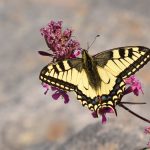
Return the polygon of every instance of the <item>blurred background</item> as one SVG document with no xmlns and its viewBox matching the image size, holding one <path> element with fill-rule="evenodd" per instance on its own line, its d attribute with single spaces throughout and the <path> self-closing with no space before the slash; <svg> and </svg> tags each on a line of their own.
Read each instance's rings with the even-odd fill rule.
<svg viewBox="0 0 150 150">
<path fill-rule="evenodd" d="M 83 108 L 76 98 L 74 94 L 70 94 L 71 100 L 69 104 L 65 105 L 62 100 L 54 101 L 51 98 L 51 92 L 44 96 L 44 91 L 38 78 L 41 69 L 50 62 L 50 58 L 39 56 L 37 50 L 46 50 L 48 49 L 44 40 L 40 33 L 40 28 L 45 26 L 51 20 L 57 21 L 62 19 L 64 28 L 73 28 L 75 38 L 81 43 L 81 48 L 87 48 L 87 42 L 91 42 L 97 34 L 101 35 L 91 48 L 90 53 L 94 54 L 104 50 L 120 46 L 135 45 L 150 47 L 150 0 L 125 0 L 59 0 L 0 0 L 0 83 L 0 150 L 32 150 L 79 149 L 117 150 L 122 148 L 118 146 L 123 145 L 122 149 L 130 149 L 138 144 L 144 147 L 148 139 L 143 132 L 143 128 L 148 124 L 131 115 L 126 111 L 118 107 L 118 118 L 114 115 L 110 115 L 107 124 L 103 126 L 101 124 L 101 118 L 94 119 L 86 108 Z M 137 73 L 137 77 L 141 80 L 143 86 L 144 94 L 137 97 L 133 95 L 126 96 L 125 100 L 137 102 L 147 102 L 147 105 L 129 106 L 132 110 L 148 118 L 150 113 L 150 103 L 149 99 L 150 95 L 149 91 L 150 85 L 150 63 Z M 130 142 L 128 136 L 133 138 Z M 107 137 L 104 131 L 109 133 Z M 134 142 L 129 144 L 128 140 L 130 143 L 133 139 Z M 115 137 L 115 142 L 111 142 Z M 128 145 L 124 145 L 127 141 Z"/>
</svg>

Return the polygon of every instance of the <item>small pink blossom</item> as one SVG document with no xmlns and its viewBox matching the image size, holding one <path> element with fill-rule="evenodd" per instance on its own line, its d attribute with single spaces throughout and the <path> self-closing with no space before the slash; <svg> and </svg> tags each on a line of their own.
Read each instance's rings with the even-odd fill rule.
<svg viewBox="0 0 150 150">
<path fill-rule="evenodd" d="M 109 107 L 106 107 L 98 109 L 97 113 L 96 111 L 92 112 L 92 115 L 94 118 L 98 118 L 98 115 L 101 115 L 102 117 L 102 124 L 105 124 L 107 122 L 106 113 L 114 113 L 113 109 Z"/>
<path fill-rule="evenodd" d="M 79 50 L 75 50 L 73 54 L 70 55 L 70 58 L 76 58 L 79 54 L 80 56 L 81 51 Z"/>
<path fill-rule="evenodd" d="M 96 111 L 94 111 L 90 114 L 94 117 L 92 118 L 98 118 L 98 115 Z"/>
<path fill-rule="evenodd" d="M 125 82 L 128 87 L 125 92 L 125 94 L 127 94 L 133 92 L 137 97 L 141 91 L 143 93 L 142 87 L 140 81 L 133 75 L 131 76 L 130 77 L 125 79 Z"/>
<path fill-rule="evenodd" d="M 66 29 L 63 33 L 63 37 L 67 39 L 67 40 L 71 38 L 72 32 L 72 30 L 68 29 Z"/>
<path fill-rule="evenodd" d="M 64 100 L 65 105 L 66 104 L 69 102 L 69 97 L 67 93 L 67 92 L 64 91 L 59 89 L 60 88 L 56 88 L 55 91 L 55 92 L 56 93 L 52 94 L 52 97 L 54 100 L 58 100 L 59 97 L 62 96 Z M 54 88 L 53 87 L 53 89 L 54 89 Z"/>
<path fill-rule="evenodd" d="M 144 132 L 146 134 L 150 134 L 150 127 L 145 127 Z"/>
<path fill-rule="evenodd" d="M 150 148 L 150 139 L 147 144 L 148 148 Z"/>
</svg>

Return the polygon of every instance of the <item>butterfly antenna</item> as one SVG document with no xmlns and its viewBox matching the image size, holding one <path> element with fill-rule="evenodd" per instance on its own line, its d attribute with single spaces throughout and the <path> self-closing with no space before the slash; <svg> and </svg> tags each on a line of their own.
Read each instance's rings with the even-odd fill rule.
<svg viewBox="0 0 150 150">
<path fill-rule="evenodd" d="M 87 44 L 87 50 L 90 48 L 89 43 L 88 41 Z"/>
<path fill-rule="evenodd" d="M 150 123 L 150 120 L 147 119 L 137 114 L 128 108 L 124 105 L 122 104 L 124 103 L 119 103 L 118 105 L 126 110 L 135 116 L 148 123 Z"/>
<path fill-rule="evenodd" d="M 90 47 L 91 49 L 91 47 L 94 43 L 96 41 L 97 37 L 100 37 L 100 35 L 96 35 L 94 39 L 90 45 L 87 43 L 88 47 L 87 49 L 88 51 Z"/>
</svg>

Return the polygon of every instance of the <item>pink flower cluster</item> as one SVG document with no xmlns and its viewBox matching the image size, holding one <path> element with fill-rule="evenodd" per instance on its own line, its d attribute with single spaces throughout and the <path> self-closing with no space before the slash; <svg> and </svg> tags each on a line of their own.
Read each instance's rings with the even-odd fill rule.
<svg viewBox="0 0 150 150">
<path fill-rule="evenodd" d="M 144 131 L 145 134 L 150 134 L 150 127 L 146 127 Z"/>
<path fill-rule="evenodd" d="M 52 86 L 49 85 L 45 83 L 42 83 L 42 86 L 47 90 L 43 93 L 46 94 L 47 94 L 47 93 L 50 89 L 55 92 L 52 94 L 52 98 L 55 100 L 56 100 L 60 99 L 58 98 L 61 97 L 65 100 L 64 101 L 65 104 L 69 102 L 69 97 L 67 93 L 67 92 L 64 91 L 59 89 L 59 88 Z"/>
<path fill-rule="evenodd" d="M 125 79 L 125 82 L 128 87 L 125 92 L 125 94 L 126 94 L 133 92 L 137 97 L 139 95 L 140 91 L 143 93 L 142 87 L 140 81 L 133 75 L 131 76 L 130 77 Z"/>
<path fill-rule="evenodd" d="M 74 40 L 71 38 L 72 34 L 72 30 L 71 29 L 67 29 L 63 31 L 62 30 L 62 21 L 58 21 L 58 22 L 51 21 L 48 25 L 40 30 L 42 35 L 44 38 L 47 44 L 47 45 L 53 53 L 56 60 L 62 60 L 68 58 L 74 58 L 78 56 L 81 52 L 81 50 L 80 45 L 78 41 Z"/>
</svg>

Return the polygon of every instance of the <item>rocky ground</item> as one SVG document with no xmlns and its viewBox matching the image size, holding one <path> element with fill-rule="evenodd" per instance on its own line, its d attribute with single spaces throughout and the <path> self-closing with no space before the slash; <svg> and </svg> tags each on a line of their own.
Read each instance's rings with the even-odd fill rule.
<svg viewBox="0 0 150 150">
<path fill-rule="evenodd" d="M 84 149 L 89 150 L 93 149 L 98 150 L 138 150 L 146 145 L 149 136 L 144 136 L 143 129 L 147 124 L 131 115 L 123 109 L 117 107 L 118 115 L 117 119 L 114 115 L 110 115 L 107 125 L 101 125 L 100 119 L 93 119 L 88 110 L 82 107 L 73 94 L 70 95 L 71 99 L 70 103 L 66 105 L 61 101 L 52 101 L 50 94 L 44 95 L 44 90 L 41 86 L 38 78 L 41 68 L 49 62 L 49 58 L 42 57 L 36 52 L 39 50 L 47 50 L 46 44 L 40 34 L 39 29 L 47 24 L 51 20 L 63 20 L 65 27 L 71 27 L 74 31 L 75 38 L 80 41 L 82 48 L 87 48 L 87 42 L 91 42 L 97 34 L 101 35 L 94 44 L 90 51 L 91 55 L 103 50 L 121 46 L 132 45 L 141 45 L 150 47 L 150 0 L 128 0 L 124 1 L 118 0 L 59 0 L 45 0 L 41 1 L 35 0 L 15 0 L 11 1 L 7 0 L 0 0 L 0 62 L 0 76 L 1 80 L 0 93 L 0 150 L 71 150 Z M 144 116 L 149 118 L 150 110 L 149 92 L 150 84 L 150 63 L 136 74 L 142 82 L 144 94 L 138 97 L 131 95 L 126 97 L 126 100 L 142 102 L 146 101 L 148 105 L 142 106 L 130 106 L 131 109 Z"/>
</svg>

